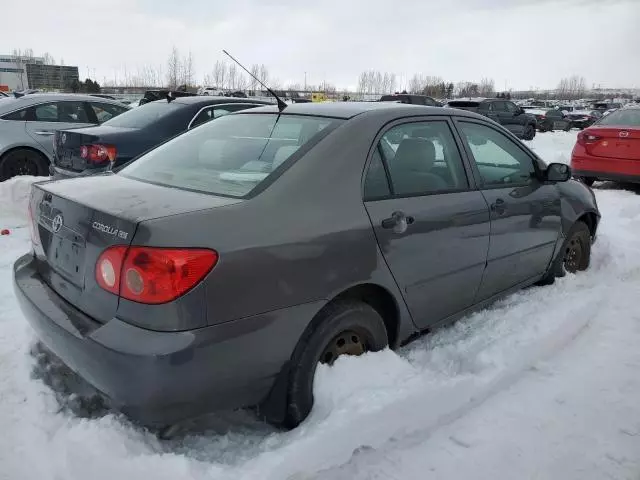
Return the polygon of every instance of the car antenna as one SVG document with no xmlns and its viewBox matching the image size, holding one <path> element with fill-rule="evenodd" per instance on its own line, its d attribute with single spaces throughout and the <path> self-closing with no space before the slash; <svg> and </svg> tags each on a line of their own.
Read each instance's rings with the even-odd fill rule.
<svg viewBox="0 0 640 480">
<path fill-rule="evenodd" d="M 277 104 L 279 112 L 281 112 L 288 106 L 277 94 L 261 81 L 253 74 L 248 70 L 237 60 L 233 56 L 223 49 L 222 51 L 237 64 L 254 79 L 267 90 L 267 92 L 271 94 L 277 100 Z"/>
</svg>

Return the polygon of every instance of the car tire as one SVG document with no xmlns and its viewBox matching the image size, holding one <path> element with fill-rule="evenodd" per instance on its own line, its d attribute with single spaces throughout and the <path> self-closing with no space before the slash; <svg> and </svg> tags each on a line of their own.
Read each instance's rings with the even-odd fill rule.
<svg viewBox="0 0 640 480">
<path fill-rule="evenodd" d="M 333 363 L 337 357 L 344 354 L 357 355 L 369 351 L 380 351 L 388 345 L 388 339 L 384 321 L 378 312 L 368 304 L 356 301 L 339 301 L 326 306 L 313 321 L 313 327 L 306 332 L 299 342 L 292 356 L 288 384 L 286 416 L 283 423 L 285 428 L 295 428 L 307 417 L 313 407 L 313 381 L 318 363 Z"/>
<path fill-rule="evenodd" d="M 529 124 L 525 126 L 523 137 L 524 140 L 531 140 L 535 137 L 536 129 L 534 125 L 533 124 Z"/>
<path fill-rule="evenodd" d="M 566 237 L 561 250 L 547 272 L 541 280 L 535 284 L 542 286 L 554 284 L 556 277 L 563 277 L 567 272 L 574 273 L 588 269 L 590 264 L 591 244 L 591 233 L 588 226 L 582 221 L 577 221 L 572 227 Z"/>
<path fill-rule="evenodd" d="M 49 163 L 48 159 L 38 152 L 30 149 L 18 148 L 7 153 L 0 158 L 0 181 L 4 181 L 15 176 L 21 175 L 44 176 L 49 174 Z"/>
<path fill-rule="evenodd" d="M 565 132 L 569 132 L 572 128 L 572 125 L 570 124 L 569 124 L 563 129 Z"/>
<path fill-rule="evenodd" d="M 576 177 L 579 181 L 590 187 L 595 183 L 596 179 L 597 178 L 591 177 Z"/>
</svg>

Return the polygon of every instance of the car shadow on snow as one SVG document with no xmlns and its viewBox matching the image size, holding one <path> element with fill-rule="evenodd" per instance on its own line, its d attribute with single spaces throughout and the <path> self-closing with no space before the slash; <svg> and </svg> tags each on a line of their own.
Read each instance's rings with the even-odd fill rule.
<svg viewBox="0 0 640 480">
<path fill-rule="evenodd" d="M 620 190 L 629 191 L 640 195 L 640 184 L 636 183 L 629 183 L 605 181 L 603 182 L 596 182 L 593 186 L 594 189 L 599 190 Z"/>
</svg>

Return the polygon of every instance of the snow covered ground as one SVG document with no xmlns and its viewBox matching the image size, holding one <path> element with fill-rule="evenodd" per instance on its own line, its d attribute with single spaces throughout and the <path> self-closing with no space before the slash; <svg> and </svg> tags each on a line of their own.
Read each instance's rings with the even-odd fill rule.
<svg viewBox="0 0 640 480">
<path fill-rule="evenodd" d="M 640 195 L 606 184 L 596 191 L 603 218 L 590 270 L 577 276 L 566 276 L 553 286 L 527 289 L 433 336 L 419 340 L 398 352 L 385 351 L 358 358 L 341 358 L 333 368 L 320 368 L 316 384 L 316 407 L 307 422 L 293 432 L 280 432 L 256 422 L 249 414 L 235 413 L 214 416 L 204 426 L 185 437 L 163 443 L 114 414 L 86 420 L 61 409 L 60 398 L 33 375 L 35 362 L 29 351 L 34 338 L 18 309 L 12 293 L 10 268 L 15 258 L 29 249 L 25 215 L 28 179 L 16 179 L 0 185 L 0 228 L 11 228 L 11 235 L 0 237 L 0 427 L 0 479 L 84 479 L 382 479 L 640 479 L 640 313 L 636 300 L 640 287 Z M 547 161 L 567 161 L 577 133 L 554 132 L 539 135 L 529 144 Z"/>
</svg>

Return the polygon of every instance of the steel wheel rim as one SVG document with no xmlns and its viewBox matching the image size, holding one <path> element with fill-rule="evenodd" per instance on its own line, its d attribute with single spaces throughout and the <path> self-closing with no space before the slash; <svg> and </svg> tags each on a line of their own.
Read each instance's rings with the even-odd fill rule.
<svg viewBox="0 0 640 480">
<path fill-rule="evenodd" d="M 30 175 L 34 176 L 37 175 L 37 164 L 26 155 L 20 157 L 13 160 L 8 166 L 7 170 L 10 177 L 21 175 Z"/>
<path fill-rule="evenodd" d="M 320 363 L 330 365 L 332 365 L 338 357 L 345 355 L 358 356 L 364 353 L 368 350 L 366 345 L 362 339 L 362 335 L 352 330 L 345 330 L 337 335 L 330 341 L 320 357 Z"/>
<path fill-rule="evenodd" d="M 577 272 L 582 262 L 583 252 L 583 247 L 581 242 L 579 238 L 573 237 L 567 246 L 565 253 L 564 261 L 565 269 L 570 272 Z"/>
</svg>

